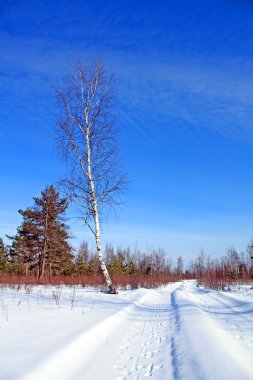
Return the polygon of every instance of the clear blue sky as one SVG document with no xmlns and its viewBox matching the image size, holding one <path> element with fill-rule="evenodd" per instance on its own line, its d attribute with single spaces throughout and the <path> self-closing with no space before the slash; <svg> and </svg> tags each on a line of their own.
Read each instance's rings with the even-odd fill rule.
<svg viewBox="0 0 253 380">
<path fill-rule="evenodd" d="M 244 0 L 195 1 L 185 0 L 150 1 L 146 0 L 85 0 L 68 1 L 34 0 L 0 0 L 0 156 L 1 168 L 0 235 L 13 234 L 20 221 L 18 210 L 32 205 L 32 196 L 37 196 L 46 185 L 56 182 L 65 171 L 58 157 L 54 145 L 55 108 L 54 89 L 77 59 L 89 60 L 99 56 L 110 71 L 115 73 L 118 97 L 117 104 L 117 123 L 122 161 L 130 181 L 129 191 L 125 199 L 127 205 L 118 212 L 119 220 L 110 219 L 103 229 L 103 239 L 116 245 L 138 247 L 143 249 L 162 246 L 172 255 L 194 256 L 202 247 L 208 254 L 222 255 L 231 245 L 241 251 L 253 236 L 253 63 L 253 2 Z M 71 221 L 75 246 L 82 240 L 91 238 L 88 230 L 76 222 Z"/>
</svg>

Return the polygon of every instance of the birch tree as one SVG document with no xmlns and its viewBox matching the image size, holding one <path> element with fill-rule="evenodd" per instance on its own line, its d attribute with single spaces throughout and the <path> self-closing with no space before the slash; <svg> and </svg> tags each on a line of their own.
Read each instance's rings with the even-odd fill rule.
<svg viewBox="0 0 253 380">
<path fill-rule="evenodd" d="M 59 121 L 57 125 L 57 134 L 58 150 L 67 159 L 68 167 L 68 176 L 60 182 L 70 201 L 77 205 L 82 218 L 94 236 L 96 244 L 96 250 L 106 284 L 110 293 L 116 292 L 102 254 L 100 231 L 101 219 L 108 207 L 117 205 L 120 201 L 119 196 L 125 185 L 125 180 L 118 165 L 118 151 L 116 145 L 113 113 L 114 95 L 114 89 L 112 77 L 108 75 L 102 63 L 96 61 L 89 65 L 79 64 L 67 80 L 64 88 L 57 91 L 57 96 L 60 108 Z"/>
</svg>

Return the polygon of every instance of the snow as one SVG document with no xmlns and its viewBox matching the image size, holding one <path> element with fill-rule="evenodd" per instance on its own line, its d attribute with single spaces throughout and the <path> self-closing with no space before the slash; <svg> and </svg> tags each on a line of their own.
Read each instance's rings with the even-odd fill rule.
<svg viewBox="0 0 253 380">
<path fill-rule="evenodd" d="M 242 380 L 253 379 L 253 290 L 245 287 L 231 292 L 219 292 L 198 287 L 195 281 L 184 281 L 152 289 L 122 290 L 116 295 L 109 295 L 92 288 L 72 287 L 47 287 L 43 286 L 14 288 L 0 287 L 0 379 L 6 380 L 75 379 L 91 380 L 95 379 L 114 380 L 145 379 L 149 377 L 160 380 L 167 379 L 185 379 L 190 380 L 207 379 Z"/>
</svg>

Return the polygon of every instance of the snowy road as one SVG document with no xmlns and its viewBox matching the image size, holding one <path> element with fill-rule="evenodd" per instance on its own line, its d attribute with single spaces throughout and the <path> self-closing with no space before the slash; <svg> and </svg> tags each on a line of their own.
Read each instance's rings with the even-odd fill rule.
<svg viewBox="0 0 253 380">
<path fill-rule="evenodd" d="M 189 380 L 208 379 L 253 380 L 253 291 L 233 293 L 209 291 L 197 287 L 195 281 L 185 281 L 157 289 L 139 289 L 135 291 L 123 291 L 114 296 L 101 293 L 92 289 L 69 289 L 65 287 L 57 290 L 50 288 L 36 288 L 20 291 L 1 289 L 0 296 L 2 311 L 0 322 L 0 379 L 8 380 L 17 379 L 35 380 L 76 379 L 92 380 L 97 379 L 112 380 L 145 379 L 149 377 L 159 380 L 168 379 L 185 379 Z"/>
</svg>

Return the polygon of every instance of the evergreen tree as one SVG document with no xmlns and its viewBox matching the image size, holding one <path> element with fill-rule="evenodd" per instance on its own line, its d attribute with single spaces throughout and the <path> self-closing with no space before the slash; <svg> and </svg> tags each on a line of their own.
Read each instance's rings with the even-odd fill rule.
<svg viewBox="0 0 253 380">
<path fill-rule="evenodd" d="M 19 267 L 19 273 L 25 272 L 27 275 L 29 269 L 36 268 L 39 279 L 44 276 L 47 269 L 50 278 L 54 274 L 67 274 L 68 271 L 72 264 L 72 260 L 71 247 L 68 242 L 69 235 L 68 228 L 64 222 L 63 216 L 67 208 L 67 202 L 65 198 L 60 198 L 58 193 L 52 185 L 44 189 L 41 194 L 41 198 L 33 198 L 35 203 L 33 207 L 18 211 L 23 216 L 23 221 L 16 234 L 12 239 L 11 257 L 13 262 Z"/>
<path fill-rule="evenodd" d="M 80 275 L 89 273 L 89 262 L 88 264 L 89 258 L 89 253 L 88 246 L 87 242 L 82 242 L 78 251 L 78 254 L 75 260 L 76 272 Z"/>
<path fill-rule="evenodd" d="M 108 269 L 110 270 L 110 273 L 118 275 L 122 274 L 124 271 L 124 262 L 125 258 L 123 254 L 121 252 L 117 252 L 117 254 L 112 257 L 111 260 L 108 265 Z"/>
<path fill-rule="evenodd" d="M 128 275 L 132 275 L 136 273 L 137 271 L 137 267 L 135 263 L 131 260 L 127 262 L 124 267 L 124 273 Z"/>
<path fill-rule="evenodd" d="M 9 263 L 8 262 L 8 250 L 4 243 L 3 239 L 1 237 L 0 239 L 0 274 L 4 274 L 8 272 Z"/>
</svg>

